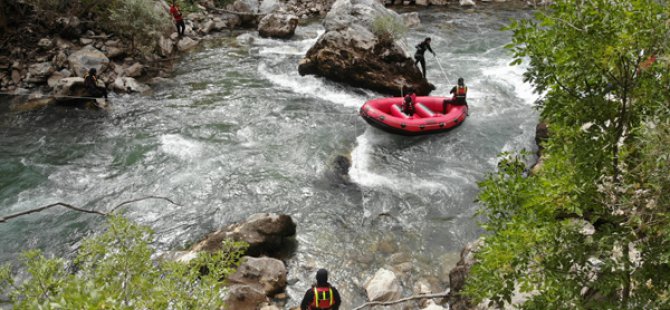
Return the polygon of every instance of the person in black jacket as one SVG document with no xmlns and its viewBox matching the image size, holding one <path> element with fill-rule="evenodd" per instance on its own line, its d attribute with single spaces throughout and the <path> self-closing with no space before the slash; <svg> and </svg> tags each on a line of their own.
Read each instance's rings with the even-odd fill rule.
<svg viewBox="0 0 670 310">
<path fill-rule="evenodd" d="M 417 49 L 414 56 L 415 60 L 415 65 L 420 62 L 424 79 L 426 76 L 426 66 L 424 54 L 426 50 L 430 51 L 435 57 L 435 54 L 430 46 L 431 40 L 430 36 L 423 41 L 415 47 Z"/>
<path fill-rule="evenodd" d="M 104 96 L 105 99 L 107 99 L 107 91 L 106 87 L 101 87 L 97 85 L 97 71 L 95 68 L 91 68 L 85 76 L 84 79 L 84 85 L 90 97 L 100 98 Z"/>
<path fill-rule="evenodd" d="M 341 303 L 340 295 L 336 288 L 331 285 L 328 281 L 328 272 L 324 269 L 319 269 L 316 274 L 317 283 L 307 290 L 302 300 L 300 307 L 301 310 L 314 310 L 319 309 L 338 310 Z"/>
</svg>

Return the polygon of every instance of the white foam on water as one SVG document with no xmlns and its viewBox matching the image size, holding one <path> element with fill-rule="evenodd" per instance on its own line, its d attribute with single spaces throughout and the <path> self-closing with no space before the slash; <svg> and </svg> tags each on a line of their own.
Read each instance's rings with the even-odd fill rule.
<svg viewBox="0 0 670 310">
<path fill-rule="evenodd" d="M 352 165 L 349 171 L 349 175 L 352 181 L 362 186 L 371 187 L 385 187 L 393 190 L 397 192 L 411 192 L 415 193 L 420 190 L 440 191 L 445 189 L 444 185 L 437 182 L 425 180 L 407 175 L 381 174 L 374 172 L 372 157 L 374 150 L 374 146 L 378 143 L 384 143 L 386 136 L 376 136 L 372 130 L 367 129 L 363 134 L 357 137 L 356 145 L 351 154 L 352 160 Z"/>
<path fill-rule="evenodd" d="M 161 145 L 161 149 L 164 153 L 172 155 L 177 157 L 183 160 L 188 160 L 193 159 L 199 156 L 202 152 L 202 146 L 198 143 L 187 139 L 177 134 L 169 134 L 167 135 L 162 135 L 160 138 Z"/>
<path fill-rule="evenodd" d="M 482 76 L 487 79 L 491 79 L 496 81 L 513 89 L 516 96 L 520 99 L 523 99 L 520 102 L 532 107 L 539 96 L 534 93 L 532 85 L 523 81 L 523 74 L 528 66 L 522 65 L 513 66 L 509 65 L 510 60 L 502 59 L 497 61 L 495 65 L 482 68 Z"/>
<path fill-rule="evenodd" d="M 278 74 L 270 72 L 265 64 L 261 63 L 258 68 L 259 74 L 274 84 L 292 91 L 296 93 L 306 95 L 339 104 L 348 107 L 359 108 L 368 98 L 341 90 L 334 86 L 326 85 L 323 79 L 312 76 L 299 76 L 297 73 L 291 74 L 282 73 Z"/>
</svg>

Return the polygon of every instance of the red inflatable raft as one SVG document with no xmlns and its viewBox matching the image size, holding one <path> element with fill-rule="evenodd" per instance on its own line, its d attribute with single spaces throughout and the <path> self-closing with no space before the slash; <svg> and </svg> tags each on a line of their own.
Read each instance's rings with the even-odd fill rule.
<svg viewBox="0 0 670 310">
<path fill-rule="evenodd" d="M 360 115 L 371 125 L 380 129 L 391 133 L 409 136 L 431 134 L 443 132 L 459 125 L 466 119 L 468 110 L 467 105 L 459 105 L 453 104 L 453 98 L 424 96 L 422 97 L 416 97 L 415 112 L 413 116 L 409 116 L 402 112 L 401 105 L 404 97 L 379 98 L 371 100 L 365 103 L 360 110 Z M 446 113 L 443 115 L 443 105 L 446 100 Z"/>
</svg>

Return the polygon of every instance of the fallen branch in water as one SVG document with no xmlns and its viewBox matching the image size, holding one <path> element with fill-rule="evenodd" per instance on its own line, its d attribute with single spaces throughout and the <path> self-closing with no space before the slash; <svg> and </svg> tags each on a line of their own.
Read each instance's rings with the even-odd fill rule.
<svg viewBox="0 0 670 310">
<path fill-rule="evenodd" d="M 120 207 L 128 204 L 144 200 L 151 199 L 160 199 L 165 200 L 175 205 L 179 205 L 170 199 L 165 197 L 151 195 L 153 196 L 148 196 L 123 202 L 113 207 L 111 211 L 105 212 L 94 210 L 83 209 L 66 203 L 60 202 L 55 203 L 40 207 L 31 209 L 8 215 L 4 217 L 0 217 L 0 223 L 4 223 L 10 220 L 21 216 L 39 212 L 58 206 L 60 206 L 76 211 L 84 213 L 95 214 L 106 216 L 110 215 L 116 210 Z"/>
<path fill-rule="evenodd" d="M 366 307 L 375 306 L 379 305 L 380 306 L 386 306 L 400 303 L 412 300 L 423 299 L 430 299 L 443 297 L 447 297 L 449 294 L 449 288 L 447 290 L 441 293 L 430 294 L 422 295 L 415 295 L 408 297 L 396 300 L 384 302 L 376 301 L 366 303 L 353 309 L 354 310 L 360 310 Z"/>
</svg>

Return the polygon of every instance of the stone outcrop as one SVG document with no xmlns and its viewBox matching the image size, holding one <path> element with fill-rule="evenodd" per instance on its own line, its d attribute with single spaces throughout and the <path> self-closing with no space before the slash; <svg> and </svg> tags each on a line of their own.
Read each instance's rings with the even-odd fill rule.
<svg viewBox="0 0 670 310">
<path fill-rule="evenodd" d="M 253 287 L 256 290 L 261 292 L 266 296 L 270 297 L 284 290 L 287 284 L 287 270 L 283 262 L 274 258 L 264 257 L 257 258 L 248 256 L 243 257 L 244 262 L 238 267 L 236 272 L 227 279 L 232 286 L 239 285 L 245 285 Z"/>
<path fill-rule="evenodd" d="M 394 40 L 388 36 L 373 34 L 373 24 L 375 20 L 381 18 L 390 19 L 398 23 L 404 23 L 403 19 L 396 13 L 385 8 L 382 4 L 375 0 L 337 0 L 324 20 L 325 32 L 310 49 L 301 61 L 298 68 L 301 75 L 311 74 L 325 77 L 332 80 L 393 95 L 400 95 L 402 86 L 413 86 L 418 95 L 428 95 L 435 87 L 424 79 L 420 70 L 416 67 L 406 46 L 403 42 Z"/>
<path fill-rule="evenodd" d="M 389 301 L 399 299 L 402 293 L 402 288 L 398 280 L 392 271 L 382 268 L 377 271 L 374 276 L 365 283 L 364 287 L 369 301 Z"/>
<path fill-rule="evenodd" d="M 250 244 L 246 254 L 253 256 L 268 255 L 270 256 L 275 255 L 282 250 L 292 246 L 292 238 L 296 232 L 296 225 L 290 216 L 264 213 L 252 215 L 243 223 L 231 225 L 225 229 L 214 232 L 208 235 L 201 241 L 192 247 L 191 251 L 214 251 L 220 249 L 223 240 L 230 239 L 237 241 L 244 241 Z"/>
<path fill-rule="evenodd" d="M 89 45 L 72 54 L 68 58 L 69 66 L 72 71 L 76 76 L 83 77 L 88 69 L 92 68 L 96 68 L 97 72 L 101 72 L 103 68 L 109 64 L 109 59 L 99 50 Z"/>
<path fill-rule="evenodd" d="M 258 27 L 259 34 L 261 37 L 284 38 L 289 38 L 294 35 L 298 22 L 298 17 L 291 14 L 279 12 L 276 12 L 265 15 L 260 21 Z"/>
</svg>

